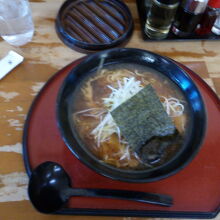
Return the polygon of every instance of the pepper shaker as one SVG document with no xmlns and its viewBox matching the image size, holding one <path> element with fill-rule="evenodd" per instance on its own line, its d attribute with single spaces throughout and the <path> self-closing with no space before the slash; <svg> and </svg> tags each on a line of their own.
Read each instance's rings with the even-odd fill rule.
<svg viewBox="0 0 220 220">
<path fill-rule="evenodd" d="M 216 20 L 214 24 L 214 25 L 211 30 L 212 32 L 213 33 L 217 35 L 220 35 L 220 15 L 219 15 Z"/>
</svg>

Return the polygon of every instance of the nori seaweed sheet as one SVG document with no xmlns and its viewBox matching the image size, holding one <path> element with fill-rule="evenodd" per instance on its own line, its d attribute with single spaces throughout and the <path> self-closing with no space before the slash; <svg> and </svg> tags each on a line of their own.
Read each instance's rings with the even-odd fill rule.
<svg viewBox="0 0 220 220">
<path fill-rule="evenodd" d="M 128 100 L 123 103 L 111 112 L 112 117 L 118 126 L 122 135 L 126 140 L 129 144 L 132 149 L 137 152 L 144 144 L 153 137 L 158 137 L 169 136 L 174 134 L 176 130 L 175 126 L 170 118 L 166 112 L 160 100 L 152 86 L 148 85 L 133 96 Z"/>
</svg>

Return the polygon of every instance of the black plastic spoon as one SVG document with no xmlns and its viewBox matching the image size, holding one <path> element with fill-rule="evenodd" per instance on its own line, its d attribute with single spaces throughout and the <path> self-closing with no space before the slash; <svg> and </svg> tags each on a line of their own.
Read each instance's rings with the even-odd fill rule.
<svg viewBox="0 0 220 220">
<path fill-rule="evenodd" d="M 172 199 L 170 196 L 166 195 L 125 190 L 99 189 L 77 189 L 71 188 L 71 183 L 70 179 L 68 175 L 62 167 L 58 163 L 48 161 L 41 164 L 33 171 L 29 182 L 28 191 L 29 197 L 32 203 L 37 210 L 44 213 L 51 213 L 59 210 L 68 201 L 69 197 L 74 196 L 97 197 L 118 199 L 138 201 L 139 202 L 148 203 L 157 205 L 168 206 L 172 206 Z"/>
</svg>

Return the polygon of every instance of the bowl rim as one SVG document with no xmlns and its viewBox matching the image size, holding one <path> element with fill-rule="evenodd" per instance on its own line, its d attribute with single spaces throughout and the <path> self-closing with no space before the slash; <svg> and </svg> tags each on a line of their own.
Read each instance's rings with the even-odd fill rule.
<svg viewBox="0 0 220 220">
<path fill-rule="evenodd" d="M 56 107 L 57 123 L 65 144 L 74 155 L 83 163 L 98 173 L 103 175 L 112 179 L 130 182 L 150 182 L 162 179 L 172 175 L 184 168 L 188 164 L 189 164 L 198 152 L 201 146 L 204 136 L 206 128 L 206 112 L 203 99 L 197 87 L 187 73 L 174 61 L 169 58 L 159 55 L 149 51 L 133 48 L 118 48 L 114 49 L 111 49 L 96 53 L 86 57 L 83 61 L 70 71 L 61 86 L 58 93 Z M 63 122 L 63 112 L 61 112 L 60 104 L 64 103 L 64 99 L 72 99 L 68 93 L 66 98 L 66 91 L 65 91 L 70 79 L 74 82 L 74 80 L 79 80 L 80 68 L 85 67 L 89 63 L 94 62 L 94 60 L 106 54 L 110 55 L 114 56 L 114 54 L 124 54 L 128 53 L 130 57 L 131 54 L 140 55 L 141 59 L 145 59 L 146 64 L 150 65 L 156 61 L 165 65 L 170 65 L 178 70 L 178 75 L 180 76 L 190 84 L 190 88 L 185 88 L 196 94 L 199 103 L 200 111 L 196 111 L 197 115 L 195 115 L 195 108 L 194 110 L 190 104 L 190 112 L 192 121 L 190 123 L 190 136 L 186 138 L 187 141 L 178 153 L 167 162 L 155 168 L 146 170 L 124 170 L 113 167 L 98 159 L 88 151 L 83 150 L 75 135 L 71 139 L 69 130 L 65 128 L 67 122 L 69 124 L 69 116 Z M 186 153 L 186 146 L 192 145 L 192 138 L 194 137 L 195 129 L 195 121 L 198 122 L 198 120 L 202 121 L 202 125 L 199 130 L 200 138 L 196 137 L 196 141 L 193 145 L 192 153 L 182 162 L 181 156 Z M 179 80 L 176 72 L 173 79 L 169 72 L 170 80 L 179 86 L 175 80 Z M 186 96 L 186 92 L 181 86 L 181 89 L 187 101 L 190 97 Z M 136 178 L 131 178 L 131 174 L 140 176 Z M 171 167 L 177 162 L 178 167 Z M 64 105 L 68 105 L 67 100 L 66 100 Z M 90 73 L 85 73 L 84 77 L 89 74 Z M 151 174 L 155 172 L 155 176 Z M 167 72 L 165 75 L 168 77 Z M 68 107 L 67 114 L 68 114 Z"/>
</svg>

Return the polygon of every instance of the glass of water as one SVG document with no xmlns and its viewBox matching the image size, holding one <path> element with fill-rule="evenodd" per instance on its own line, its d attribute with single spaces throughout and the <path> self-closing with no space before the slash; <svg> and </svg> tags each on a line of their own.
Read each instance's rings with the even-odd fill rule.
<svg viewBox="0 0 220 220">
<path fill-rule="evenodd" d="M 0 0 L 0 34 L 2 38 L 10 44 L 16 46 L 20 46 L 25 44 L 31 40 L 33 36 L 34 32 L 34 25 L 33 23 L 31 11 L 28 0 Z"/>
</svg>

